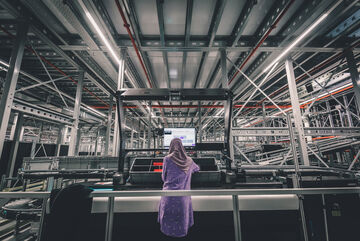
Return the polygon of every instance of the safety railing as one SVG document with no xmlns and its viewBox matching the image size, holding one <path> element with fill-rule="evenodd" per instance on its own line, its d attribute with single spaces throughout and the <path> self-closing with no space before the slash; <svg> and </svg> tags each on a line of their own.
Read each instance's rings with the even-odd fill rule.
<svg viewBox="0 0 360 241">
<path fill-rule="evenodd" d="M 109 241 L 112 240 L 113 223 L 115 199 L 117 197 L 137 197 L 160 196 L 214 196 L 225 195 L 232 196 L 234 226 L 235 234 L 235 241 L 242 241 L 241 234 L 240 216 L 239 207 L 239 201 L 238 196 L 247 195 L 281 195 L 294 194 L 299 196 L 299 198 L 304 195 L 321 195 L 323 204 L 325 205 L 324 195 L 333 194 L 360 194 L 360 187 L 345 187 L 341 188 L 313 188 L 269 189 L 226 189 L 204 190 L 157 190 L 135 191 L 98 191 L 91 193 L 91 197 L 108 197 L 108 203 L 106 220 L 105 241 Z M 41 236 L 44 219 L 46 212 L 47 203 L 50 196 L 50 192 L 0 192 L 0 198 L 34 198 L 43 199 L 42 211 L 40 221 L 38 240 L 41 240 Z M 327 231 L 327 225 L 325 226 L 326 240 L 328 240 Z M 324 217 L 325 225 L 326 225 L 327 221 L 325 212 Z"/>
</svg>

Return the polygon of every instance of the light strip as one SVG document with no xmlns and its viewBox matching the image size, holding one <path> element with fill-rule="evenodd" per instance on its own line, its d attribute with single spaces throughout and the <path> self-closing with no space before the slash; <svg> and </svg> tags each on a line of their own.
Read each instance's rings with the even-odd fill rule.
<svg viewBox="0 0 360 241">
<path fill-rule="evenodd" d="M 87 17 L 96 31 L 97 33 L 100 37 L 102 41 L 105 45 L 111 54 L 118 64 L 120 64 L 120 58 L 119 58 L 109 42 L 101 30 L 98 24 L 97 24 L 92 16 L 87 9 L 83 1 L 79 1 L 79 2 Z"/>
<path fill-rule="evenodd" d="M 267 72 L 271 67 L 287 54 L 288 54 L 293 47 L 294 47 L 302 40 L 317 26 L 329 15 L 328 11 L 327 13 L 325 13 L 316 21 L 304 32 L 292 43 L 274 60 L 263 70 L 263 73 Z"/>
</svg>

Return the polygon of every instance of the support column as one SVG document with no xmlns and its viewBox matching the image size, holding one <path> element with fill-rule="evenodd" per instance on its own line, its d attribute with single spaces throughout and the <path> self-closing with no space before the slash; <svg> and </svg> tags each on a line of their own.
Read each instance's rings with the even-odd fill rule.
<svg viewBox="0 0 360 241">
<path fill-rule="evenodd" d="M 330 125 L 330 127 L 334 127 L 334 121 L 332 117 L 330 104 L 329 101 L 326 101 L 326 108 L 328 113 L 328 117 Z"/>
<path fill-rule="evenodd" d="M 110 100 L 108 114 L 107 123 L 107 127 L 105 137 L 104 157 L 105 156 L 109 155 L 110 151 L 110 144 L 111 132 L 112 116 L 113 102 L 113 98 L 114 97 L 110 96 Z"/>
<path fill-rule="evenodd" d="M 74 121 L 73 125 L 71 129 L 71 137 L 69 145 L 69 150 L 68 154 L 69 156 L 73 156 L 78 155 L 78 147 L 79 143 L 77 143 L 77 141 L 79 137 L 80 136 L 78 127 L 79 125 L 79 119 L 80 109 L 82 97 L 83 84 L 84 76 L 84 71 L 80 71 L 77 86 L 75 102 L 73 114 Z"/>
<path fill-rule="evenodd" d="M 98 143 L 100 134 L 100 128 L 98 128 L 96 135 L 94 149 L 94 156 L 97 156 Z"/>
<path fill-rule="evenodd" d="M 285 64 L 289 89 L 291 101 L 293 114 L 294 118 L 296 131 L 298 132 L 298 137 L 299 149 L 301 160 L 304 165 L 310 165 L 305 138 L 300 107 L 295 78 L 293 67 L 293 64 L 291 60 L 287 59 L 285 62 Z"/>
<path fill-rule="evenodd" d="M 77 131 L 76 139 L 75 150 L 75 155 L 78 155 L 80 149 L 81 141 L 81 135 L 80 126 Z"/>
<path fill-rule="evenodd" d="M 134 126 L 134 121 L 133 119 L 132 124 L 131 129 L 132 127 L 131 133 L 130 144 L 130 148 L 133 149 L 134 147 L 134 128 L 135 124 Z"/>
<path fill-rule="evenodd" d="M 198 119 L 199 123 L 199 127 L 198 138 L 198 142 L 201 143 L 202 143 L 202 132 L 203 134 L 202 127 L 202 114 L 201 105 L 201 101 L 199 101 L 198 104 L 198 109 L 199 121 Z"/>
<path fill-rule="evenodd" d="M 59 126 L 59 130 L 57 140 L 55 152 L 55 156 L 59 156 L 60 154 L 61 145 L 63 145 L 65 138 L 67 126 Z"/>
<path fill-rule="evenodd" d="M 145 126 L 143 132 L 143 137 L 142 148 L 144 149 L 146 145 L 146 137 Z"/>
<path fill-rule="evenodd" d="M 221 76 L 222 84 L 222 88 L 228 88 L 228 79 L 226 65 L 226 50 L 222 48 L 220 51 L 221 70 Z"/>
<path fill-rule="evenodd" d="M 119 68 L 118 77 L 117 90 L 120 90 L 124 88 L 125 70 L 125 49 L 121 49 L 120 53 L 120 57 Z M 119 127 L 118 112 L 118 108 L 116 108 L 115 119 L 114 127 L 113 146 L 113 151 L 112 156 L 118 156 L 120 147 L 119 149 L 120 144 L 119 135 Z"/>
<path fill-rule="evenodd" d="M 310 121 L 308 116 L 304 116 L 304 126 L 306 127 L 310 127 Z M 306 136 L 306 139 L 307 143 L 312 143 L 312 136 Z"/>
<path fill-rule="evenodd" d="M 147 148 L 150 149 L 151 147 L 151 124 L 152 120 L 151 116 L 152 118 L 151 113 L 151 102 L 149 102 L 149 115 L 148 120 L 149 124 L 148 128 L 148 132 L 147 137 L 148 135 L 148 141 Z"/>
<path fill-rule="evenodd" d="M 17 33 L 16 38 L 11 54 L 8 71 L 6 75 L 4 87 L 1 98 L 0 103 L 0 157 L 1 157 L 3 149 L 7 128 L 9 120 L 17 83 L 21 65 L 22 61 L 25 43 L 29 26 L 27 21 L 20 21 L 17 26 Z"/>
<path fill-rule="evenodd" d="M 14 137 L 10 152 L 10 156 L 9 157 L 10 163 L 8 163 L 7 170 L 7 176 L 11 178 L 13 175 L 16 159 L 17 154 L 19 145 L 20 139 L 22 135 L 21 133 L 23 129 L 22 127 L 23 127 L 24 120 L 23 113 L 18 113 L 18 115 L 15 129 L 14 133 Z"/>
<path fill-rule="evenodd" d="M 347 121 L 348 127 L 353 127 L 353 123 L 351 113 L 350 115 L 349 104 L 348 99 L 346 95 L 343 96 L 344 104 L 345 108 L 346 106 L 346 111 Z"/>
<path fill-rule="evenodd" d="M 232 115 L 233 117 L 232 108 L 232 96 L 229 96 L 224 108 L 224 118 L 225 126 L 224 124 L 225 133 L 224 140 L 226 141 L 224 142 L 228 144 L 228 153 L 227 153 L 232 160 L 234 160 L 234 149 L 233 145 L 232 124 Z M 221 49 L 220 51 L 221 55 L 221 59 L 222 83 L 222 88 L 227 89 L 229 89 L 229 83 L 227 74 L 226 63 L 226 53 L 225 49 Z"/>
<path fill-rule="evenodd" d="M 9 138 L 10 140 L 14 140 L 14 135 L 17 124 L 18 117 L 19 113 L 18 112 L 14 112 L 13 115 L 13 122 L 11 124 L 11 128 Z"/>
<path fill-rule="evenodd" d="M 265 102 L 262 102 L 262 110 L 263 122 L 262 126 L 265 127 L 267 127 L 266 120 L 266 115 Z M 263 140 L 265 144 L 269 142 L 270 137 L 263 137 Z"/>
<path fill-rule="evenodd" d="M 353 89 L 355 96 L 355 100 L 357 104 L 358 110 L 360 113 L 360 80 L 358 71 L 356 66 L 356 62 L 352 51 L 351 49 L 345 52 L 345 56 L 347 61 L 349 70 L 353 85 Z"/>
</svg>

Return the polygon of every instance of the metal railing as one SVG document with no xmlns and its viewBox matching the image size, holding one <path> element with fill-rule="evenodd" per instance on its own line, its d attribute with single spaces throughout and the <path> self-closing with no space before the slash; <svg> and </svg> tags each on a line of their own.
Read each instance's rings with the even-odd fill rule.
<svg viewBox="0 0 360 241">
<path fill-rule="evenodd" d="M 108 202 L 105 235 L 105 241 L 112 241 L 113 222 L 115 199 L 115 197 L 137 197 L 160 196 L 214 196 L 225 195 L 232 196 L 235 237 L 235 241 L 241 241 L 241 227 L 240 222 L 239 201 L 238 196 L 249 195 L 281 195 L 294 194 L 299 196 L 300 199 L 302 195 L 321 195 L 324 203 L 324 195 L 333 194 L 360 194 L 360 187 L 345 187 L 341 188 L 300 188 L 268 189 L 228 189 L 206 190 L 158 190 L 136 191 L 97 191 L 90 194 L 91 197 L 108 197 Z M 40 225 L 38 239 L 40 241 L 44 219 L 46 212 L 47 203 L 50 196 L 50 192 L 0 192 L 0 198 L 34 198 L 43 199 L 42 211 L 40 221 Z M 326 213 L 324 214 L 325 224 L 325 230 L 327 230 Z M 326 236 L 328 241 L 327 233 L 326 231 Z"/>
</svg>

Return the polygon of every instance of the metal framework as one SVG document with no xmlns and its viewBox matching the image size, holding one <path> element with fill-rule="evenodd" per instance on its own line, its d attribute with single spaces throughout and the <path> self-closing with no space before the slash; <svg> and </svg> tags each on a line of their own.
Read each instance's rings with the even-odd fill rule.
<svg viewBox="0 0 360 241">
<path fill-rule="evenodd" d="M 286 141 L 288 123 L 284 114 L 294 110 L 295 135 L 299 137 L 302 152 L 312 155 L 309 145 L 325 138 L 357 137 L 360 112 L 358 80 L 359 64 L 359 1 L 318 0 L 308 1 L 300 4 L 293 0 L 279 1 L 235 1 L 217 0 L 207 4 L 192 0 L 176 1 L 78 1 L 45 0 L 35 5 L 29 0 L 18 1 L 2 0 L 0 6 L 2 23 L 0 27 L 0 76 L 8 81 L 11 74 L 15 80 L 14 102 L 6 112 L 24 112 L 25 137 L 33 126 L 26 126 L 35 118 L 61 128 L 64 124 L 71 127 L 75 121 L 83 135 L 79 140 L 89 140 L 94 147 L 103 137 L 106 148 L 103 153 L 117 155 L 116 144 L 117 131 L 115 127 L 111 102 L 121 76 L 123 88 L 144 88 L 150 85 L 156 88 L 190 88 L 194 87 L 215 88 L 229 88 L 234 93 L 232 122 L 226 124 L 220 117 L 222 111 L 215 100 L 207 102 L 206 111 L 197 112 L 197 103 L 183 101 L 177 106 L 167 104 L 167 99 L 151 103 L 154 116 L 137 101 L 130 103 L 138 108 L 129 107 L 126 128 L 123 134 L 133 140 L 130 145 L 151 144 L 145 137 L 145 129 L 149 134 L 150 126 L 198 126 L 203 140 L 223 140 L 222 133 L 225 125 L 236 126 L 235 137 L 223 137 L 228 142 L 238 142 L 241 151 L 245 153 L 245 147 L 261 141 L 266 143 Z M 302 33 L 325 13 L 329 16 L 312 33 L 290 49 L 284 58 L 289 57 L 293 63 L 280 61 L 266 73 L 261 72 L 288 47 L 294 38 Z M 18 24 L 25 16 L 30 27 L 24 42 L 24 54 L 17 46 L 17 35 L 21 34 L 25 25 Z M 77 94 L 82 71 L 84 71 L 81 106 L 77 115 L 71 110 L 79 108 Z M 11 72 L 16 68 L 12 55 L 16 50 L 22 59 L 18 77 Z M 9 134 L 5 112 L 0 131 L 3 141 Z M 106 126 L 108 131 L 85 133 L 88 128 Z M 112 55 L 111 47 L 124 64 L 119 72 L 117 60 Z M 119 23 L 121 11 L 131 36 Z M 97 31 L 87 15 L 91 15 L 101 32 Z M 337 152 L 336 160 L 350 159 Z M 117 8 L 116 2 L 120 2 L 120 12 L 111 10 Z M 252 130 L 262 126 L 273 130 Z M 105 36 L 111 48 L 102 39 L 101 34 Z M 355 146 L 353 151 L 355 156 L 359 146 Z M 73 134 L 72 143 L 77 141 Z M 299 103 L 299 108 L 292 108 Z"/>
<path fill-rule="evenodd" d="M 230 141 L 231 131 L 232 98 L 232 94 L 230 90 L 226 89 L 131 89 L 127 90 L 119 90 L 117 93 L 117 115 L 119 130 L 119 165 L 118 170 L 121 174 L 123 171 L 126 153 L 125 148 L 126 139 L 125 130 L 125 123 L 124 102 L 127 101 L 160 101 L 159 100 L 172 102 L 177 101 L 223 101 L 225 102 L 224 107 L 225 111 L 224 122 L 225 120 L 224 134 L 225 138 L 224 143 L 225 148 L 224 150 L 224 154 L 230 157 L 231 155 Z M 149 123 L 151 123 L 151 114 L 149 118 Z"/>
</svg>

